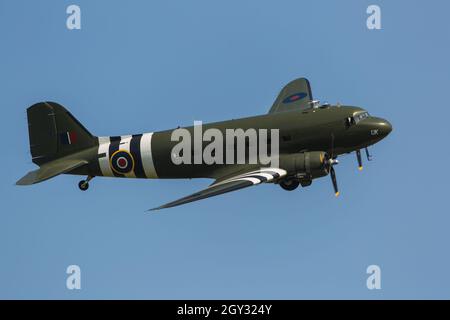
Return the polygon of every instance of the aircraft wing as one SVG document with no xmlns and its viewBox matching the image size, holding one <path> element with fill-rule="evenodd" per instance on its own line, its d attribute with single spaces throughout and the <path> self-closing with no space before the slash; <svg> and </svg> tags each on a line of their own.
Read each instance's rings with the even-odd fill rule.
<svg viewBox="0 0 450 320">
<path fill-rule="evenodd" d="M 311 104 L 310 104 L 313 99 L 310 85 L 309 81 L 305 78 L 300 78 L 290 82 L 282 89 L 270 110 L 269 113 L 273 113 L 296 110 L 301 110 L 305 109 L 310 108 Z"/>
<path fill-rule="evenodd" d="M 254 171 L 249 171 L 245 173 L 236 175 L 233 177 L 222 179 L 218 179 L 207 188 L 193 194 L 155 208 L 149 210 L 156 210 L 173 207 L 195 201 L 218 195 L 237 190 L 263 183 L 272 182 L 288 174 L 285 170 L 278 168 L 262 168 Z"/>
</svg>

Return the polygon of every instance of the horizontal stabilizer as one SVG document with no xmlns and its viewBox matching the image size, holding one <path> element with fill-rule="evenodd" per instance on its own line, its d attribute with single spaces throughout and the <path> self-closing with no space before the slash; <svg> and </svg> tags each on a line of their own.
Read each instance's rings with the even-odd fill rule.
<svg viewBox="0 0 450 320">
<path fill-rule="evenodd" d="M 88 163 L 88 160 L 79 160 L 61 159 L 59 160 L 52 161 L 42 165 L 39 169 L 30 172 L 16 182 L 16 185 L 29 185 L 41 182 L 47 180 L 60 174 L 67 173 Z"/>
</svg>

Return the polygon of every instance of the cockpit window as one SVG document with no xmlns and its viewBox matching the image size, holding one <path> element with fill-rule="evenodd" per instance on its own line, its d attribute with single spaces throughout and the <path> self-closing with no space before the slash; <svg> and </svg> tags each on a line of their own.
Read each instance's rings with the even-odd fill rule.
<svg viewBox="0 0 450 320">
<path fill-rule="evenodd" d="M 369 116 L 368 112 L 361 112 L 363 113 L 359 113 L 355 115 L 354 114 L 355 123 L 357 123 L 362 120 L 368 117 L 369 117 Z"/>
<path fill-rule="evenodd" d="M 349 117 L 346 120 L 346 126 L 349 127 L 356 124 L 362 120 L 368 117 L 370 117 L 369 116 L 368 112 L 365 111 L 360 113 L 353 115 L 355 116 Z"/>
</svg>

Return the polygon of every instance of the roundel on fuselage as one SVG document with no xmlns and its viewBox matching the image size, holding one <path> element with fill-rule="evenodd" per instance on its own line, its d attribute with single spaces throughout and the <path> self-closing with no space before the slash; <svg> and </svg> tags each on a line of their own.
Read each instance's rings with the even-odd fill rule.
<svg viewBox="0 0 450 320">
<path fill-rule="evenodd" d="M 307 95 L 307 93 L 303 92 L 297 92 L 299 93 L 295 93 L 287 97 L 283 100 L 283 103 L 291 103 L 302 99 L 306 97 Z"/>
<path fill-rule="evenodd" d="M 110 163 L 111 169 L 115 172 L 119 174 L 125 174 L 129 173 L 134 170 L 134 161 L 133 157 L 128 151 L 122 150 L 118 150 L 111 155 L 110 159 Z"/>
</svg>

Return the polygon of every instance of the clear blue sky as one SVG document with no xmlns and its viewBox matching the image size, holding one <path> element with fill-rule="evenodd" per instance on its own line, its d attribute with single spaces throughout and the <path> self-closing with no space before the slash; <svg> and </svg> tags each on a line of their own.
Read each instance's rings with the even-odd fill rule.
<svg viewBox="0 0 450 320">
<path fill-rule="evenodd" d="M 448 198 L 450 48 L 449 3 L 445 1 L 221 1 L 4 1 L 0 1 L 0 84 L 4 162 L 0 186 L 2 207 L 0 217 L 0 298 L 364 298 L 450 298 L 450 214 Z M 96 136 L 148 132 L 192 124 L 194 120 L 212 121 L 266 113 L 283 84 L 301 75 L 310 79 L 315 97 L 331 103 L 338 102 L 365 107 L 371 114 L 388 119 L 395 127 L 391 135 L 372 149 L 375 160 L 358 173 L 355 156 L 342 157 L 337 171 L 342 197 L 334 198 L 329 176 L 315 181 L 311 187 L 287 193 L 275 185 L 264 185 L 152 214 L 143 211 L 205 187 L 210 180 L 171 181 L 94 178 L 88 193 L 77 190 L 78 176 L 61 176 L 33 187 L 15 187 L 14 182 L 34 167 L 29 152 L 25 109 L 37 101 L 52 100 L 63 104 Z M 75 3 L 82 8 L 82 30 L 69 31 L 66 27 L 66 6 Z M 82 290 L 66 290 L 66 266 L 77 263 L 82 269 Z M 366 27 L 367 5 L 379 4 L 382 11 L 382 31 L 369 31 Z M 375 263 L 382 269 L 382 290 L 366 289 L 366 268 Z"/>
</svg>

